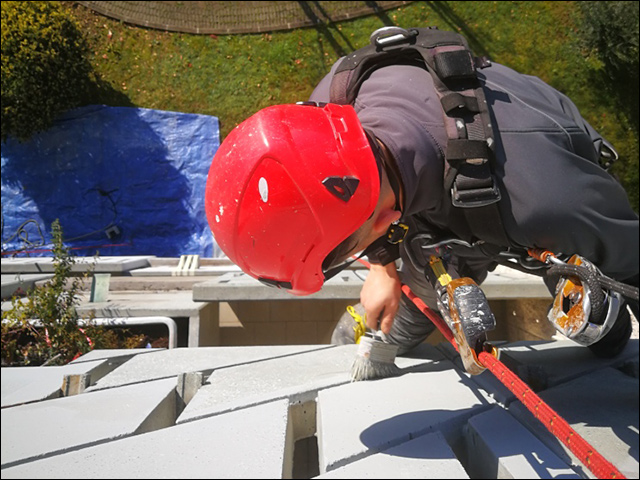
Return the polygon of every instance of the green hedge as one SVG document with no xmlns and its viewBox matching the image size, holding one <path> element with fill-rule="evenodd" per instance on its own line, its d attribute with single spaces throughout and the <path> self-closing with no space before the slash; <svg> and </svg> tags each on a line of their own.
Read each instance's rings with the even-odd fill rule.
<svg viewBox="0 0 640 480">
<path fill-rule="evenodd" d="M 87 59 L 87 45 L 75 20 L 58 2 L 38 1 L 10 1 L 1 3 L 1 46 L 2 50 L 1 89 L 2 115 L 1 120 L 1 134 L 3 142 L 9 135 L 24 141 L 37 132 L 47 129 L 58 114 L 78 105 L 81 92 L 88 84 L 91 67 Z"/>
<path fill-rule="evenodd" d="M 634 208 L 638 211 L 639 196 L 638 130 L 640 105 L 639 100 L 639 52 L 640 22 L 639 1 L 585 1 L 577 3 L 582 16 L 578 24 L 581 41 L 585 53 L 591 60 L 592 69 L 594 73 L 593 82 L 600 89 L 601 95 L 615 108 L 617 120 L 620 124 L 620 129 L 628 129 L 634 133 L 627 142 L 614 144 L 621 154 L 621 161 L 614 165 L 613 172 L 618 176 L 625 187 Z"/>
</svg>

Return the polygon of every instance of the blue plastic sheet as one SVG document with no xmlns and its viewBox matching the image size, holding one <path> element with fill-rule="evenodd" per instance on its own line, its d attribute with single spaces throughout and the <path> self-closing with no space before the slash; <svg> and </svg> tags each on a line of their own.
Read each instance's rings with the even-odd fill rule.
<svg viewBox="0 0 640 480">
<path fill-rule="evenodd" d="M 204 191 L 209 167 L 220 142 L 218 118 L 210 116 L 124 107 L 88 106 L 69 112 L 57 120 L 52 128 L 22 144 L 10 138 L 1 148 L 2 224 L 2 251 L 3 257 L 18 252 L 45 256 L 50 255 L 51 223 L 58 218 L 64 234 L 65 244 L 80 255 L 145 255 L 176 257 L 186 253 L 210 257 L 221 256 L 207 224 L 204 208 Z"/>
</svg>

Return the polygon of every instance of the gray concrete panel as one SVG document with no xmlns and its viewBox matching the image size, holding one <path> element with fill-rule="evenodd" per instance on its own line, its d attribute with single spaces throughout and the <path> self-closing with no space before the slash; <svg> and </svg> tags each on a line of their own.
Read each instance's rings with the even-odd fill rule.
<svg viewBox="0 0 640 480">
<path fill-rule="evenodd" d="M 582 478 L 512 416 L 502 408 L 494 407 L 469 419 L 468 426 L 468 433 L 465 437 L 469 457 L 468 462 L 472 478 L 496 478 L 500 479 L 521 478 Z"/>
<path fill-rule="evenodd" d="M 500 348 L 501 354 L 500 359 L 536 392 L 563 383 L 592 371 L 610 366 L 617 366 L 639 357 L 639 343 L 637 339 L 631 339 L 623 351 L 613 359 L 602 359 L 597 357 L 586 347 L 567 339 L 556 341 L 526 342 L 516 342 Z"/>
<path fill-rule="evenodd" d="M 455 355 L 452 362 L 438 355 L 447 349 L 423 345 L 427 349 L 410 360 L 400 357 L 395 362 L 404 369 L 404 375 L 382 380 L 351 383 L 347 380 L 353 346 L 310 345 L 266 347 L 215 347 L 132 352 L 133 358 L 118 351 L 95 352 L 73 363 L 77 366 L 103 359 L 118 367 L 91 388 L 72 397 L 52 399 L 2 410 L 2 455 L 17 455 L 12 443 L 31 449 L 2 469 L 2 478 L 137 478 L 160 477 L 257 478 L 290 478 L 294 472 L 308 473 L 329 470 L 326 476 L 357 478 L 395 476 L 473 478 L 498 476 L 557 478 L 575 475 L 561 464 L 570 465 L 583 479 L 594 476 L 512 397 L 491 393 L 491 381 L 477 381 L 488 374 L 471 377 L 457 369 Z M 586 358 L 575 362 L 576 350 L 567 342 L 556 342 L 555 348 L 569 352 L 553 352 L 553 346 L 533 343 L 502 347 L 508 354 L 534 366 L 559 383 L 539 394 L 602 454 L 629 477 L 638 477 L 638 396 L 637 357 L 592 363 Z M 208 414 L 177 425 L 172 423 L 186 402 L 186 412 L 209 397 Z M 170 394 L 155 404 L 140 400 L 165 381 Z M 182 377 L 181 399 L 176 393 L 177 376 L 190 372 Z M 561 460 L 559 468 L 541 443 Z M 212 383 L 202 387 L 199 382 L 211 374 Z M 132 423 L 146 415 L 132 435 Z M 101 433 L 101 439 L 89 438 L 90 433 Z M 58 405 L 75 406 L 69 412 Z M 223 403 L 233 408 L 219 409 Z"/>
<path fill-rule="evenodd" d="M 202 417 L 259 404 L 275 399 L 288 398 L 292 401 L 304 402 L 315 399 L 318 391 L 330 387 L 351 382 L 350 369 L 356 357 L 358 345 L 343 345 L 301 354 L 266 360 L 256 363 L 215 370 L 178 419 L 178 423 Z M 429 345 L 424 345 L 422 358 L 411 358 L 397 357 L 395 363 L 401 369 L 408 369 L 444 359 L 435 348 Z"/>
<path fill-rule="evenodd" d="M 46 280 L 53 276 L 50 274 L 3 274 L 1 276 L 1 295 L 2 299 L 8 299 L 19 290 L 26 293 L 39 281 Z"/>
<path fill-rule="evenodd" d="M 465 479 L 469 477 L 442 435 L 438 432 L 424 435 L 377 454 L 375 454 L 345 466 L 320 475 L 314 478 L 329 479 L 397 479 L 401 478 L 440 479 Z"/>
<path fill-rule="evenodd" d="M 480 286 L 488 298 L 494 300 L 503 299 L 543 298 L 551 300 L 552 297 L 541 277 L 536 275 L 523 273 L 517 270 L 500 265 L 492 272 L 490 272 L 486 279 Z"/>
<path fill-rule="evenodd" d="M 121 274 L 139 268 L 148 267 L 153 256 L 105 256 L 96 258 L 92 257 L 75 257 L 76 263 L 72 266 L 72 271 L 77 272 L 83 272 L 92 270 L 96 273 L 104 273 Z M 23 258 L 1 259 L 2 273 L 35 273 L 39 272 L 54 273 L 53 257 L 39 257 L 37 258 Z"/>
<path fill-rule="evenodd" d="M 540 393 L 540 397 L 556 412 L 568 422 L 584 439 L 628 478 L 639 478 L 639 415 L 638 411 L 639 399 L 639 380 L 612 368 L 604 368 Z M 521 421 L 526 424 L 560 457 L 571 457 L 581 469 L 583 464 L 559 441 L 519 402 L 514 402 L 509 407 L 509 411 Z"/>
<path fill-rule="evenodd" d="M 108 301 L 89 303 L 89 296 L 85 294 L 81 298 L 81 303 L 77 308 L 79 315 L 87 315 L 93 312 L 96 317 L 108 317 L 149 316 L 188 317 L 195 315 L 206 305 L 192 301 L 192 295 L 190 291 L 151 292 L 147 291 L 126 291 L 122 292 L 109 292 Z"/>
<path fill-rule="evenodd" d="M 236 412 L 171 427 L 158 431 L 118 440 L 3 470 L 2 478 L 181 478 L 244 478 L 248 479 L 269 478 L 282 478 L 288 460 L 285 456 L 287 433 L 288 402 L 283 400 Z"/>
<path fill-rule="evenodd" d="M 61 390 L 65 375 L 79 375 L 96 373 L 100 376 L 104 375 L 107 361 L 102 359 L 62 366 L 34 367 L 5 367 L 1 369 L 1 402 L 2 408 L 27 403 L 40 401 L 61 396 Z"/>
<path fill-rule="evenodd" d="M 449 361 L 433 363 L 431 370 L 387 379 L 354 383 L 320 391 L 318 395 L 318 445 L 320 460 L 320 471 L 324 473 L 364 457 L 387 449 L 434 430 L 439 430 L 446 436 L 466 422 L 468 418 L 488 407 L 493 401 L 469 386 L 474 385 L 464 374 L 460 374 Z"/>
<path fill-rule="evenodd" d="M 93 350 L 79 357 L 69 364 L 73 364 L 84 363 L 88 361 L 107 359 L 111 361 L 118 361 L 119 363 L 123 363 L 127 360 L 135 356 L 142 354 L 160 351 L 165 349 L 153 348 L 141 348 L 139 349 L 99 349 Z"/>
<path fill-rule="evenodd" d="M 203 347 L 195 349 L 187 348 L 178 348 L 158 351 L 136 356 L 108 375 L 99 380 L 89 391 L 176 376 L 182 373 L 197 371 L 202 371 L 208 374 L 215 369 L 255 362 L 287 355 L 292 355 L 325 348 L 332 348 L 328 345 L 316 345 L 312 346 L 268 346 L 246 347 Z"/>
<path fill-rule="evenodd" d="M 320 291 L 303 297 L 295 296 L 285 290 L 268 287 L 245 273 L 228 273 L 202 283 L 195 284 L 193 288 L 193 300 L 198 301 L 224 301 L 247 300 L 293 300 L 302 298 L 309 299 L 359 299 L 363 281 L 369 271 L 360 269 L 356 271 L 346 270 L 325 282 Z"/>
<path fill-rule="evenodd" d="M 88 393 L 25 405 L 1 409 L 2 446 L 1 455 L 3 468 L 39 458 L 114 439 L 152 429 L 167 427 L 175 421 L 175 393 L 176 383 L 175 378 L 92 393 Z"/>
</svg>

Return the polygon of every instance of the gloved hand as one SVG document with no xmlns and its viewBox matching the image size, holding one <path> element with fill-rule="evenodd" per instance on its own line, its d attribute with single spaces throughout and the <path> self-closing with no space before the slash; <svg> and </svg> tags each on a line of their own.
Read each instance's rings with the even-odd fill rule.
<svg viewBox="0 0 640 480">
<path fill-rule="evenodd" d="M 365 309 L 366 313 L 367 326 L 374 331 L 380 330 L 385 334 L 389 334 L 394 319 L 399 307 L 401 295 L 401 283 L 394 261 L 385 266 L 372 264 L 368 275 L 364 283 L 360 296 L 361 302 Z"/>
</svg>

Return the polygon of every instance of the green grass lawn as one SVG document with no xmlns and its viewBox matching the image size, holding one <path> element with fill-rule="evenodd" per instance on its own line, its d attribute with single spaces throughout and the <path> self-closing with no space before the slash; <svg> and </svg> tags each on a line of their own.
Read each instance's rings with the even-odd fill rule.
<svg viewBox="0 0 640 480">
<path fill-rule="evenodd" d="M 339 57 L 368 43 L 370 33 L 377 28 L 391 24 L 407 27 L 435 26 L 464 34 L 475 51 L 521 72 L 537 76 L 572 98 L 588 121 L 621 151 L 622 159 L 614 170 L 622 176 L 633 206 L 638 210 L 638 134 L 636 105 L 635 123 L 629 118 L 634 115 L 602 86 L 602 63 L 581 48 L 577 28 L 577 2 L 496 2 L 455 1 L 451 2 L 416 2 L 384 13 L 330 25 L 263 34 L 223 35 L 198 35 L 165 32 L 137 27 L 101 16 L 71 2 L 63 2 L 77 17 L 91 45 L 93 67 L 104 83 L 86 102 L 140 107 L 212 115 L 220 119 L 223 138 L 239 123 L 259 109 L 270 105 L 307 99 L 314 87 Z"/>
</svg>

